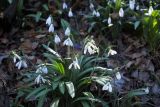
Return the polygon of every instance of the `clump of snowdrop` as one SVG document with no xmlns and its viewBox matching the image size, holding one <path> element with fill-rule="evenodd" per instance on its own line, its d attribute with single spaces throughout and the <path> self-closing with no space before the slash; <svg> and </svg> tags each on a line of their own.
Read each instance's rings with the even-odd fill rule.
<svg viewBox="0 0 160 107">
<path fill-rule="evenodd" d="M 87 52 L 91 55 L 92 54 L 98 53 L 99 51 L 99 49 L 96 45 L 94 40 L 93 39 L 89 41 L 88 41 L 85 46 L 84 49 L 84 54 L 88 53 Z"/>
<path fill-rule="evenodd" d="M 56 34 L 54 36 L 54 42 L 57 44 L 59 44 L 61 41 L 60 37 Z"/>
<path fill-rule="evenodd" d="M 129 6 L 131 10 L 134 10 L 135 6 L 135 0 L 130 0 L 129 2 Z"/>
<path fill-rule="evenodd" d="M 153 11 L 154 11 L 153 7 L 151 6 L 150 6 L 147 14 L 146 12 L 145 15 L 151 16 Z"/>
<path fill-rule="evenodd" d="M 36 77 L 35 82 L 37 84 L 39 84 L 44 83 L 48 80 L 44 79 L 40 74 Z"/>
<path fill-rule="evenodd" d="M 13 58 L 13 62 L 14 62 L 16 67 L 19 69 L 23 68 L 27 68 L 28 66 L 26 60 L 25 60 L 17 54 L 14 52 L 12 52 L 14 56 Z"/>
<path fill-rule="evenodd" d="M 73 17 L 72 9 L 70 8 L 68 13 L 68 17 Z"/>
<path fill-rule="evenodd" d="M 54 32 L 54 26 L 55 25 L 51 24 L 48 31 L 52 33 Z"/>
<path fill-rule="evenodd" d="M 69 65 L 69 69 L 72 69 L 70 68 L 74 67 L 74 69 L 80 69 L 80 65 L 79 67 L 77 56 L 74 61 L 73 59 L 73 62 Z"/>
<path fill-rule="evenodd" d="M 66 3 L 64 1 L 63 3 L 63 7 L 62 5 L 63 9 L 67 9 L 68 7 Z"/>
<path fill-rule="evenodd" d="M 70 28 L 68 26 L 66 30 L 65 29 L 65 34 L 66 36 L 70 36 L 71 34 Z"/>
<path fill-rule="evenodd" d="M 103 92 L 104 91 L 112 92 L 112 86 L 110 82 L 107 82 L 102 88 Z"/>
<path fill-rule="evenodd" d="M 122 17 L 124 17 L 124 12 L 123 8 L 120 8 L 119 12 L 119 16 Z"/>
<path fill-rule="evenodd" d="M 71 39 L 70 38 L 69 36 L 63 43 L 63 45 L 64 45 L 68 46 L 73 47 L 73 43 Z"/>
<path fill-rule="evenodd" d="M 49 27 L 52 23 L 52 19 L 51 15 L 47 18 L 46 23 Z"/>
</svg>

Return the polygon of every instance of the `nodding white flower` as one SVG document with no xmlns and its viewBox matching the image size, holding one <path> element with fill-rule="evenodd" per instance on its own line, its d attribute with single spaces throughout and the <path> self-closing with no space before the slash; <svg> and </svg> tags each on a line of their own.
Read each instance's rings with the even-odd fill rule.
<svg viewBox="0 0 160 107">
<path fill-rule="evenodd" d="M 47 18 L 46 23 L 49 27 L 52 23 L 52 19 L 51 15 Z"/>
<path fill-rule="evenodd" d="M 144 89 L 145 93 L 147 93 L 148 95 L 149 91 L 149 88 L 148 87 Z"/>
<path fill-rule="evenodd" d="M 70 36 L 71 34 L 70 28 L 68 26 L 66 30 L 65 29 L 65 34 L 66 36 Z"/>
<path fill-rule="evenodd" d="M 97 10 L 96 15 L 96 17 L 100 17 L 100 14 Z"/>
<path fill-rule="evenodd" d="M 44 83 L 48 80 L 44 79 L 41 75 L 38 75 L 35 80 L 36 85 L 37 84 Z"/>
<path fill-rule="evenodd" d="M 124 13 L 123 8 L 120 8 L 119 12 L 119 16 L 122 17 L 124 17 Z"/>
<path fill-rule="evenodd" d="M 70 8 L 69 10 L 68 17 L 73 17 L 72 9 Z"/>
<path fill-rule="evenodd" d="M 113 26 L 112 21 L 110 16 L 108 19 L 108 26 L 112 26 L 112 24 Z"/>
<path fill-rule="evenodd" d="M 74 67 L 74 69 L 80 69 L 80 65 L 79 67 L 77 56 L 74 61 L 73 59 L 73 62 L 69 65 L 69 69 L 72 69 L 70 68 Z"/>
<path fill-rule="evenodd" d="M 137 5 L 136 8 L 136 10 L 139 10 L 139 5 Z"/>
<path fill-rule="evenodd" d="M 19 69 L 23 68 L 27 68 L 28 66 L 25 60 L 20 60 L 16 63 L 16 67 Z"/>
<path fill-rule="evenodd" d="M 94 9 L 94 5 L 91 3 L 90 2 L 90 6 L 89 6 L 92 11 Z"/>
<path fill-rule="evenodd" d="M 88 42 L 87 42 L 84 48 L 84 54 L 88 53 L 87 52 L 87 50 L 90 55 L 93 54 L 100 52 L 99 51 L 99 49 L 100 48 L 96 47 L 95 42 L 96 41 L 92 40 Z"/>
<path fill-rule="evenodd" d="M 53 33 L 54 31 L 54 26 L 55 25 L 51 24 L 48 31 Z"/>
<path fill-rule="evenodd" d="M 36 71 L 36 73 L 42 73 L 47 74 L 48 72 L 48 70 L 46 66 L 44 65 L 40 65 Z"/>
<path fill-rule="evenodd" d="M 119 81 L 121 79 L 121 75 L 120 72 L 118 72 L 116 73 L 116 77 Z"/>
<path fill-rule="evenodd" d="M 107 82 L 102 88 L 103 91 L 107 91 L 112 92 L 112 87 L 110 82 Z"/>
<path fill-rule="evenodd" d="M 108 56 L 117 54 L 118 53 L 114 50 L 110 49 L 108 53 Z"/>
<path fill-rule="evenodd" d="M 61 41 L 60 37 L 56 34 L 54 37 L 54 42 L 57 44 L 59 44 Z"/>
<path fill-rule="evenodd" d="M 63 9 L 67 9 L 68 7 L 66 3 L 64 1 L 63 3 Z"/>
<path fill-rule="evenodd" d="M 129 2 L 129 6 L 131 10 L 134 10 L 135 6 L 135 0 L 130 0 Z"/>
<path fill-rule="evenodd" d="M 114 1 L 115 4 L 116 2 L 116 0 L 112 0 Z"/>
<path fill-rule="evenodd" d="M 70 38 L 69 36 L 63 43 L 63 45 L 69 46 L 73 47 L 73 43 L 71 39 Z"/>
<path fill-rule="evenodd" d="M 95 16 L 96 16 L 96 13 L 98 13 L 94 10 L 93 9 L 92 15 Z"/>
<path fill-rule="evenodd" d="M 153 11 L 154 11 L 152 6 L 150 6 L 147 14 L 146 12 L 145 15 L 151 16 Z"/>
</svg>

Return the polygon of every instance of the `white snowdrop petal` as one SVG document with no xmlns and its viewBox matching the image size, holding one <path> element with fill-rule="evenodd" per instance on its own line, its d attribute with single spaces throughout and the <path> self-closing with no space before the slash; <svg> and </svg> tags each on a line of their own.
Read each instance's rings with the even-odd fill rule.
<svg viewBox="0 0 160 107">
<path fill-rule="evenodd" d="M 52 23 L 52 18 L 53 17 L 49 16 L 46 21 L 46 23 L 49 27 Z"/>
<path fill-rule="evenodd" d="M 20 61 L 18 67 L 18 69 L 21 69 L 22 65 L 22 61 Z"/>
<path fill-rule="evenodd" d="M 112 92 L 112 88 L 111 84 L 109 84 L 108 91 L 111 92 Z"/>
<path fill-rule="evenodd" d="M 71 35 L 70 30 L 70 28 L 68 26 L 66 30 L 65 29 L 65 34 L 66 36 L 70 36 Z"/>
<path fill-rule="evenodd" d="M 97 10 L 96 15 L 96 17 L 100 17 L 100 14 Z"/>
<path fill-rule="evenodd" d="M 67 9 L 68 7 L 66 3 L 64 1 L 63 5 L 63 9 Z"/>
<path fill-rule="evenodd" d="M 122 17 L 124 17 L 124 13 L 123 8 L 120 8 L 119 12 L 119 16 Z"/>
<path fill-rule="evenodd" d="M 57 34 L 56 33 L 54 40 L 55 43 L 58 44 L 62 41 L 61 40 Z"/>
<path fill-rule="evenodd" d="M 135 1 L 134 0 L 130 0 L 129 2 L 129 6 L 131 10 L 134 10 L 135 6 Z"/>
<path fill-rule="evenodd" d="M 121 79 L 121 75 L 118 71 L 116 74 L 116 77 L 119 81 Z"/>
<path fill-rule="evenodd" d="M 54 31 L 54 26 L 55 25 L 51 24 L 48 31 L 53 33 Z"/>
<path fill-rule="evenodd" d="M 73 17 L 72 9 L 70 8 L 68 15 L 68 17 Z"/>
<path fill-rule="evenodd" d="M 149 91 L 149 88 L 148 87 L 144 89 L 145 93 L 147 93 L 148 95 Z"/>
<path fill-rule="evenodd" d="M 17 60 L 16 56 L 14 56 L 13 61 L 15 64 Z"/>
<path fill-rule="evenodd" d="M 23 67 L 26 68 L 29 66 L 27 64 L 26 61 L 23 60 L 22 63 Z"/>
</svg>

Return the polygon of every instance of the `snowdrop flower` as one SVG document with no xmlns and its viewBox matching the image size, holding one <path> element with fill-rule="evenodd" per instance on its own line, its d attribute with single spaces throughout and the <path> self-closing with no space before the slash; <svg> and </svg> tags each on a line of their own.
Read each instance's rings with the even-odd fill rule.
<svg viewBox="0 0 160 107">
<path fill-rule="evenodd" d="M 110 16 L 108 19 L 108 26 L 112 26 L 112 24 L 113 26 L 112 21 Z"/>
<path fill-rule="evenodd" d="M 120 72 L 118 72 L 116 73 L 116 77 L 119 81 L 121 79 L 121 75 Z"/>
<path fill-rule="evenodd" d="M 70 38 L 69 36 L 63 43 L 63 45 L 69 46 L 73 47 L 73 43 Z"/>
<path fill-rule="evenodd" d="M 71 32 L 69 27 L 67 27 L 66 31 L 65 29 L 65 34 L 66 36 L 70 36 L 71 35 L 70 31 Z"/>
<path fill-rule="evenodd" d="M 100 17 L 100 14 L 97 10 L 96 15 L 96 17 Z"/>
<path fill-rule="evenodd" d="M 110 82 L 107 82 L 102 88 L 103 91 L 107 91 L 112 92 L 112 87 Z"/>
<path fill-rule="evenodd" d="M 73 17 L 72 9 L 70 8 L 69 10 L 68 17 Z"/>
<path fill-rule="evenodd" d="M 25 60 L 21 60 L 16 63 L 16 67 L 19 69 L 23 68 L 27 68 L 28 66 Z"/>
<path fill-rule="evenodd" d="M 139 10 L 139 5 L 137 5 L 136 8 L 136 10 Z"/>
<path fill-rule="evenodd" d="M 94 10 L 93 9 L 92 15 L 95 16 L 96 16 L 96 13 L 98 13 Z"/>
<path fill-rule="evenodd" d="M 41 75 L 38 75 L 35 80 L 35 83 L 38 84 L 42 83 L 43 82 L 44 84 L 47 80 L 42 77 Z"/>
<path fill-rule="evenodd" d="M 52 23 L 52 19 L 51 15 L 47 18 L 46 23 L 49 27 Z"/>
<path fill-rule="evenodd" d="M 74 61 L 69 65 L 69 69 L 72 69 L 70 68 L 74 67 L 74 69 L 80 69 L 80 65 L 79 67 L 77 56 Z"/>
<path fill-rule="evenodd" d="M 151 16 L 153 11 L 154 11 L 152 6 L 151 5 L 149 9 L 147 14 L 146 12 L 145 15 Z"/>
<path fill-rule="evenodd" d="M 84 48 L 84 54 L 88 53 L 87 52 L 87 50 L 90 55 L 95 53 L 99 52 L 99 48 L 96 47 L 95 42 L 96 41 L 92 40 L 88 42 L 87 43 Z"/>
<path fill-rule="evenodd" d="M 122 17 L 124 17 L 124 13 L 123 8 L 120 8 L 119 12 L 119 16 Z"/>
<path fill-rule="evenodd" d="M 63 3 L 63 9 L 67 9 L 68 7 L 66 3 L 64 1 Z"/>
<path fill-rule="evenodd" d="M 131 10 L 134 10 L 135 6 L 135 0 L 130 0 L 129 2 L 129 6 Z"/>
<path fill-rule="evenodd" d="M 91 3 L 90 2 L 90 6 L 89 6 L 92 11 L 94 9 L 94 5 Z"/>
<path fill-rule="evenodd" d="M 57 44 L 59 44 L 61 42 L 60 37 L 56 34 L 54 38 L 54 42 Z"/>
<path fill-rule="evenodd" d="M 36 71 L 36 73 L 42 73 L 47 74 L 48 72 L 48 70 L 46 66 L 44 65 L 40 65 Z"/>
<path fill-rule="evenodd" d="M 145 93 L 147 93 L 148 95 L 149 91 L 149 88 L 148 87 L 144 89 Z"/>
<path fill-rule="evenodd" d="M 117 54 L 118 53 L 114 50 L 110 49 L 108 53 L 108 56 Z"/>
<path fill-rule="evenodd" d="M 48 31 L 53 33 L 54 31 L 54 26 L 55 25 L 51 24 Z"/>
</svg>

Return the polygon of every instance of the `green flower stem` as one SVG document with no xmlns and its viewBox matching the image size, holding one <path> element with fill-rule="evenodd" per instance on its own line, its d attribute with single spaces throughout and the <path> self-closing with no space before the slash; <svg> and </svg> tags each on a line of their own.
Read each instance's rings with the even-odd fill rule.
<svg viewBox="0 0 160 107">
<path fill-rule="evenodd" d="M 68 59 L 70 56 L 71 50 L 69 45 L 68 47 L 67 45 L 67 53 Z"/>
</svg>

